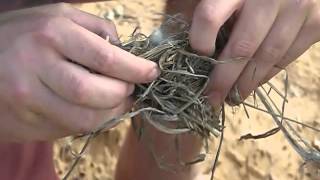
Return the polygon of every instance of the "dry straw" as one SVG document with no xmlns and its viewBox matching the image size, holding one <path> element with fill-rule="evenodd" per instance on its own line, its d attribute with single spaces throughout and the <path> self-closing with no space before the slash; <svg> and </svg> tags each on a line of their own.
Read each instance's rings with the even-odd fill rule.
<svg viewBox="0 0 320 180">
<path fill-rule="evenodd" d="M 220 141 L 216 156 L 212 170 L 212 180 L 223 140 L 224 118 L 224 107 L 214 110 L 209 104 L 204 92 L 209 81 L 209 75 L 214 66 L 221 63 L 235 63 L 245 59 L 241 58 L 222 61 L 215 60 L 225 45 L 228 39 L 230 27 L 230 21 L 222 27 L 218 35 L 215 54 L 211 57 L 201 56 L 193 52 L 189 45 L 188 36 L 189 25 L 178 16 L 169 16 L 165 22 L 149 36 L 139 33 L 135 31 L 127 42 L 122 43 L 119 47 L 131 53 L 157 63 L 161 71 L 160 77 L 156 80 L 147 84 L 137 84 L 135 94 L 135 110 L 119 117 L 109 119 L 96 129 L 89 133 L 74 138 L 70 143 L 80 138 L 85 138 L 84 146 L 80 152 L 73 152 L 75 160 L 71 168 L 63 179 L 67 179 L 82 156 L 91 140 L 96 136 L 124 120 L 135 116 L 141 114 L 144 121 L 146 121 L 158 130 L 168 134 L 175 135 L 186 133 L 192 133 L 198 135 L 207 141 L 212 135 L 217 137 L 220 136 Z M 254 103 L 243 102 L 235 86 L 231 92 L 229 101 L 238 104 L 242 104 L 245 110 L 247 106 L 271 115 L 277 127 L 265 133 L 258 135 L 247 134 L 240 139 L 250 139 L 265 138 L 278 132 L 282 131 L 291 145 L 304 160 L 320 163 L 320 153 L 298 134 L 289 123 L 295 123 L 319 133 L 318 129 L 296 121 L 292 119 L 284 117 L 285 104 L 287 103 L 287 88 L 288 80 L 287 76 L 284 82 L 285 86 L 284 95 L 271 84 L 267 83 L 268 91 L 264 85 L 257 89 L 253 94 Z M 270 91 L 274 91 L 284 100 L 280 109 L 269 96 Z M 183 165 L 189 165 L 204 160 L 204 156 L 200 156 L 201 158 L 193 162 L 187 162 Z M 261 108 L 257 106 L 259 102 L 263 104 L 265 108 Z"/>
</svg>

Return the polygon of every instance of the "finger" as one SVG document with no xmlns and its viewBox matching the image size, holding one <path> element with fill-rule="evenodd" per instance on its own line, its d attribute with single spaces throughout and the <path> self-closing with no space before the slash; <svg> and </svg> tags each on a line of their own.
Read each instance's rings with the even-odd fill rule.
<svg viewBox="0 0 320 180">
<path fill-rule="evenodd" d="M 65 8 L 64 15 L 69 18 L 74 22 L 79 25 L 92 32 L 93 32 L 103 38 L 105 38 L 108 36 L 110 37 L 110 41 L 115 44 L 119 44 L 120 42 L 118 38 L 118 36 L 116 28 L 113 22 L 110 21 L 88 13 L 72 7 L 69 5 L 61 2 L 61 6 L 67 6 L 63 8 Z"/>
<path fill-rule="evenodd" d="M 111 41 L 117 43 L 119 42 L 117 33 L 116 28 L 112 22 L 110 21 L 88 13 L 75 8 L 68 3 L 62 3 L 64 2 L 60 3 L 59 3 L 42 6 L 37 7 L 33 8 L 33 13 L 37 12 L 40 13 L 55 16 L 53 17 L 61 16 L 65 17 L 71 20 L 75 23 L 92 32 L 102 37 L 102 38 L 106 38 L 106 36 L 109 36 Z M 31 11 L 28 9 L 24 9 L 14 13 L 18 13 L 20 15 L 27 14 Z"/>
<path fill-rule="evenodd" d="M 192 48 L 202 54 L 209 55 L 214 54 L 215 44 L 215 40 L 217 36 L 218 32 L 221 27 L 227 20 L 241 5 L 242 0 L 227 0 L 229 1 L 221 0 L 214 0 L 216 1 L 208 0 L 202 0 L 198 5 L 195 10 L 194 14 L 191 28 L 190 33 L 190 41 Z"/>
<path fill-rule="evenodd" d="M 240 13 L 239 19 L 236 23 L 232 33 L 228 42 L 219 59 L 221 60 L 239 58 L 243 59 L 236 62 L 216 65 L 211 75 L 210 84 L 207 91 L 209 95 L 210 102 L 215 106 L 219 106 L 224 100 L 233 85 L 246 65 L 248 61 L 247 60 L 252 58 L 254 54 L 268 33 L 271 27 L 274 22 L 279 10 L 280 6 L 276 0 L 270 1 L 246 1 L 242 10 Z"/>
<path fill-rule="evenodd" d="M 135 56 L 117 47 L 112 45 L 105 40 L 68 20 L 64 19 L 57 19 L 56 22 L 51 23 L 64 27 L 62 28 L 47 27 L 55 31 L 49 30 L 45 38 L 49 39 L 49 43 L 53 45 L 59 52 L 68 58 L 77 63 L 87 67 L 102 74 L 111 76 L 116 78 L 134 83 L 138 83 L 149 82 L 155 79 L 160 74 L 157 65 L 153 62 Z"/>
<path fill-rule="evenodd" d="M 259 86 L 264 78 L 273 67 L 276 64 L 282 59 L 294 41 L 303 25 L 306 19 L 308 10 L 311 9 L 307 6 L 302 6 L 292 1 L 289 2 L 281 12 L 278 16 L 272 28 L 267 36 L 255 54 L 252 61 L 250 61 L 244 70 L 236 83 L 239 89 L 242 98 L 244 99 L 255 89 Z"/>
<path fill-rule="evenodd" d="M 37 86 L 38 92 L 35 98 L 38 100 L 33 103 L 32 108 L 33 111 L 36 112 L 46 118 L 52 120 L 52 122 L 66 132 L 66 135 L 69 135 L 77 133 L 83 133 L 91 131 L 99 125 L 106 119 L 113 118 L 109 116 L 119 115 L 127 111 L 129 106 L 131 108 L 131 101 L 124 101 L 118 106 L 112 109 L 106 110 L 100 110 L 92 109 L 70 103 L 61 98 L 55 94 L 49 89 L 44 86 Z"/>
<path fill-rule="evenodd" d="M 306 51 L 310 48 L 310 46 L 320 40 L 320 37 L 317 38 L 317 36 L 318 32 L 314 32 L 317 30 L 312 27 L 313 28 L 309 27 L 302 29 L 294 42 L 291 46 L 286 54 L 281 61 L 276 64 L 268 73 L 264 78 L 262 82 L 262 84 L 266 83 L 267 82 L 273 77 L 281 71 L 300 56 Z"/>
<path fill-rule="evenodd" d="M 45 68 L 44 66 L 40 72 L 39 77 L 44 84 L 57 94 L 62 97 L 66 100 L 79 105 L 94 108 L 107 109 L 112 108 L 118 105 L 126 98 L 133 93 L 134 89 L 134 85 L 120 80 L 96 74 L 91 73 L 82 67 L 67 61 L 63 60 L 56 60 L 59 58 L 55 58 L 53 61 L 48 60 Z"/>
</svg>

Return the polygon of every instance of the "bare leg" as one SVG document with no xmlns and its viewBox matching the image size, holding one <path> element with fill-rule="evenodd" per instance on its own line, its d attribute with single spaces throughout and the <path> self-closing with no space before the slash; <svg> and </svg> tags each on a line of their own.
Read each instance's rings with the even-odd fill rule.
<svg viewBox="0 0 320 180">
<path fill-rule="evenodd" d="M 116 180 L 191 180 L 196 175 L 192 166 L 185 167 L 185 166 L 177 164 L 180 160 L 176 159 L 180 156 L 181 160 L 185 162 L 193 161 L 198 154 L 201 148 L 201 139 L 192 134 L 179 135 L 179 144 L 180 151 L 177 151 L 174 147 L 174 136 L 165 134 L 158 131 L 149 125 L 145 125 L 147 130 L 140 140 L 132 128 L 130 128 L 120 154 L 116 174 Z M 159 158 L 166 153 L 166 159 L 163 162 L 165 166 L 171 163 L 176 164 L 172 167 L 179 169 L 176 173 L 160 168 L 158 163 L 153 155 Z M 150 142 L 152 145 L 154 154 L 150 150 Z M 138 119 L 134 120 L 138 122 Z"/>
<path fill-rule="evenodd" d="M 115 180 L 192 180 L 196 174 L 194 167 L 190 166 L 187 168 L 181 165 L 176 165 L 175 168 L 181 168 L 183 169 L 175 173 L 165 170 L 159 167 L 158 164 L 150 150 L 150 138 L 151 136 L 154 149 L 154 153 L 159 157 L 164 154 L 166 154 L 166 160 L 164 160 L 164 164 L 173 163 L 177 163 L 177 157 L 180 156 L 181 160 L 186 161 L 192 161 L 199 153 L 201 149 L 201 139 L 195 136 L 196 135 L 187 134 L 179 136 L 180 148 L 181 149 L 180 154 L 175 150 L 169 149 L 174 146 L 174 136 L 165 134 L 158 131 L 149 125 L 146 125 L 148 130 L 143 138 L 138 139 L 137 135 L 131 127 L 128 133 L 125 142 L 122 148 L 118 162 L 116 173 Z M 168 0 L 166 10 L 168 14 L 183 13 L 191 21 L 193 10 L 197 3 L 197 0 Z M 138 118 L 133 121 L 138 122 Z"/>
</svg>

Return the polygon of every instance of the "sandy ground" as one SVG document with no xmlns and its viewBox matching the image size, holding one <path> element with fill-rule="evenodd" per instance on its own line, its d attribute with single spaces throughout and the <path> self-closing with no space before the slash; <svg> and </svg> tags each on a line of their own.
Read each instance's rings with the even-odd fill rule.
<svg viewBox="0 0 320 180">
<path fill-rule="evenodd" d="M 275 127 L 270 117 L 262 113 L 249 108 L 250 119 L 247 118 L 242 108 L 227 108 L 227 118 L 225 136 L 222 152 L 216 174 L 215 179 L 220 180 L 227 180 L 232 179 L 237 180 L 250 179 L 283 180 L 320 179 L 320 172 L 317 174 L 302 166 L 302 161 L 297 154 L 292 149 L 281 133 L 275 135 L 266 139 L 257 140 L 239 141 L 240 136 L 248 133 L 257 134 Z M 293 118 L 316 127 L 320 128 L 319 116 L 320 98 L 320 62 L 320 44 L 312 46 L 309 51 L 299 58 L 297 62 L 288 67 L 289 78 L 290 82 L 289 93 L 289 103 L 285 111 L 286 116 Z M 125 38 L 132 32 L 135 27 L 140 26 L 143 33 L 148 34 L 161 23 L 161 17 L 153 12 L 163 12 L 165 4 L 163 0 L 135 0 L 127 1 L 121 0 L 116 2 L 91 3 L 89 4 L 75 5 L 79 8 L 93 14 L 103 17 L 107 17 L 115 21 L 120 35 Z M 121 145 L 129 122 L 126 122 L 107 133 L 98 137 L 92 146 L 90 153 L 81 160 L 76 172 L 74 174 L 75 179 L 90 179 L 111 180 L 113 176 L 115 166 Z M 55 162 L 57 171 L 60 176 L 64 174 L 71 162 L 71 158 L 62 151 L 63 142 L 58 142 L 55 146 Z M 320 135 L 312 131 L 299 127 L 298 130 L 305 137 L 319 147 Z M 205 175 L 209 173 L 210 169 L 211 159 L 200 165 L 199 171 Z M 272 82 L 281 87 L 281 80 L 283 76 L 279 75 Z M 212 144 L 211 149 L 214 154 L 218 142 L 216 138 Z M 201 180 L 210 179 L 206 176 L 202 176 Z M 301 169 L 305 169 L 305 173 L 302 173 Z"/>
</svg>

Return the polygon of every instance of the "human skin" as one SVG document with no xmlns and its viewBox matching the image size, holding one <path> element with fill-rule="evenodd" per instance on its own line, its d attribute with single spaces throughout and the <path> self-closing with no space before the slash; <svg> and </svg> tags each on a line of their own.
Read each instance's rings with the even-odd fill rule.
<svg viewBox="0 0 320 180">
<path fill-rule="evenodd" d="M 1 116 L 0 123 L 0 142 L 25 142 L 39 140 L 51 140 L 69 135 L 87 132 L 93 129 L 107 117 L 117 116 L 128 110 L 131 106 L 130 96 L 134 89 L 134 83 L 142 83 L 149 82 L 158 76 L 159 72 L 156 64 L 130 54 L 111 44 L 118 43 L 116 29 L 112 23 L 76 9 L 64 3 L 56 4 L 8 12 L 0 14 L 0 57 L 1 61 L 0 72 L 0 112 Z M 104 40 L 108 36 L 109 42 Z"/>
</svg>

